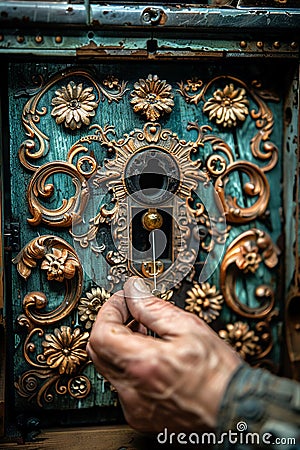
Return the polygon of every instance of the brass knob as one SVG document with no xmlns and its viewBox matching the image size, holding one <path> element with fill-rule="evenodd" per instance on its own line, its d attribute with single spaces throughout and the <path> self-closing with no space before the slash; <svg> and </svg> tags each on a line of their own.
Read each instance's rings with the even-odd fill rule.
<svg viewBox="0 0 300 450">
<path fill-rule="evenodd" d="M 142 220 L 142 224 L 145 229 L 149 231 L 150 231 L 161 228 L 161 227 L 163 223 L 163 218 L 161 214 L 155 209 L 150 209 L 143 215 Z"/>
</svg>

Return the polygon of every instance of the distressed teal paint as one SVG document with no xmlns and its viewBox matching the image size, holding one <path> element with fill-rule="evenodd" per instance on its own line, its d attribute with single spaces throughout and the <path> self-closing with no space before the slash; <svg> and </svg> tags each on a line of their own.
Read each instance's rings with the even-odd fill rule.
<svg viewBox="0 0 300 450">
<path fill-rule="evenodd" d="M 165 59 L 175 56 L 197 57 L 211 54 L 215 57 L 233 56 L 240 57 L 251 57 L 255 55 L 260 58 L 268 56 L 277 57 L 297 58 L 299 50 L 298 39 L 288 35 L 280 36 L 280 47 L 274 47 L 275 36 L 272 40 L 268 37 L 260 36 L 256 37 L 242 34 L 229 39 L 225 36 L 222 40 L 216 36 L 199 36 L 193 33 L 192 37 L 183 38 L 182 34 L 177 40 L 168 33 L 163 34 L 154 30 L 150 33 L 147 28 L 142 34 L 137 36 L 129 32 L 124 32 L 121 37 L 101 30 L 76 30 L 72 29 L 51 31 L 38 29 L 33 30 L 21 29 L 17 33 L 7 28 L 1 29 L 0 54 L 5 55 L 23 55 L 58 56 L 72 57 L 77 56 L 81 58 L 125 58 L 130 56 L 134 58 Z M 155 39 L 155 51 L 148 51 L 148 42 Z M 263 48 L 259 49 L 256 44 L 258 40 L 263 40 Z M 42 42 L 36 43 L 36 36 L 42 36 Z M 58 44 L 56 40 L 57 35 L 63 40 Z M 22 41 L 18 43 L 18 37 L 21 37 Z M 245 41 L 245 46 L 241 45 L 241 41 Z"/>
<path fill-rule="evenodd" d="M 196 105 L 187 103 L 177 91 L 179 82 L 194 77 L 200 78 L 204 84 L 219 75 L 229 75 L 239 78 L 248 84 L 254 79 L 260 78 L 265 89 L 274 90 L 280 97 L 280 102 L 265 101 L 273 112 L 275 119 L 275 126 L 270 138 L 279 148 L 279 160 L 276 168 L 266 174 L 271 188 L 271 198 L 269 206 L 272 229 L 263 219 L 231 228 L 228 245 L 242 232 L 254 227 L 266 230 L 275 243 L 283 232 L 283 226 L 281 214 L 282 201 L 282 165 L 286 155 L 282 147 L 283 134 L 283 97 L 282 83 L 289 84 L 291 79 L 285 77 L 285 62 L 277 63 L 262 61 L 244 66 L 236 62 L 217 61 L 212 62 L 196 61 L 183 64 L 175 61 L 164 64 L 153 61 L 141 64 L 132 61 L 131 63 L 113 63 L 86 65 L 96 70 L 98 80 L 103 80 L 107 74 L 112 74 L 128 81 L 128 91 L 120 102 L 108 104 L 107 99 L 100 103 L 92 124 L 99 123 L 103 128 L 106 124 L 115 125 L 117 140 L 135 128 L 142 129 L 145 121 L 133 112 L 129 104 L 131 91 L 135 81 L 152 73 L 172 84 L 175 104 L 172 113 L 161 120 L 163 128 L 172 129 L 181 139 L 196 140 L 196 131 L 187 131 L 187 123 L 197 121 L 199 125 L 211 125 L 212 133 L 221 137 L 230 145 L 236 157 L 257 163 L 250 150 L 250 140 L 257 131 L 254 121 L 248 117 L 243 125 L 232 131 L 222 130 L 202 113 L 203 101 Z M 20 88 L 31 87 L 31 79 L 36 72 L 42 74 L 46 80 L 55 73 L 74 66 L 70 64 L 52 64 L 40 62 L 35 64 L 31 63 L 11 64 L 9 74 L 10 135 L 12 216 L 19 219 L 21 223 L 21 245 L 23 246 L 39 234 L 57 234 L 72 244 L 72 239 L 67 230 L 53 229 L 44 226 L 32 227 L 27 224 L 26 219 L 29 215 L 27 208 L 25 187 L 32 176 L 21 165 L 17 156 L 18 147 L 26 137 L 21 122 L 22 110 L 27 99 L 26 95 L 16 96 Z M 66 79 L 57 83 L 42 97 L 38 109 L 43 106 L 48 108 L 47 115 L 42 117 L 38 125 L 50 139 L 50 148 L 43 162 L 59 159 L 65 160 L 70 146 L 81 136 L 88 133 L 88 129 L 84 127 L 74 132 L 66 131 L 63 126 L 58 126 L 50 115 L 50 104 L 56 89 L 67 83 Z M 22 299 L 27 292 L 33 290 L 45 290 L 49 296 L 49 307 L 57 305 L 63 294 L 58 285 L 55 290 L 50 290 L 45 275 L 36 270 L 26 284 L 17 274 L 14 266 L 12 283 L 14 320 L 22 311 Z M 88 409 L 94 406 L 113 405 L 115 398 L 90 366 L 87 371 L 94 386 L 90 397 L 79 402 L 59 395 L 54 403 L 46 405 L 46 409 Z M 241 299 L 253 306 L 257 303 L 253 294 L 256 285 L 269 281 L 276 292 L 279 292 L 279 278 L 276 271 L 270 276 L 267 270 L 260 268 L 256 277 L 250 277 L 238 284 L 237 289 Z M 16 326 L 13 331 L 21 338 L 16 342 L 15 365 L 15 377 L 28 368 L 21 353 L 24 336 Z M 235 173 L 228 187 L 229 192 L 236 194 L 241 205 L 246 205 L 249 200 L 242 193 L 243 180 Z M 70 177 L 60 176 L 55 178 L 54 183 L 62 193 L 54 197 L 53 206 L 60 204 L 61 194 L 73 190 Z M 275 347 L 271 356 L 276 365 L 280 361 L 280 344 L 277 329 L 281 328 L 282 318 L 274 324 Z M 226 323 L 244 319 L 239 317 L 224 306 L 222 318 Z M 16 394 L 15 399 L 18 411 L 28 410 L 29 404 Z M 211 147 L 207 145 L 203 148 L 199 148 L 198 156 L 204 161 L 211 152 Z M 285 169 L 288 196 L 286 204 L 290 202 L 292 195 L 291 182 L 288 178 L 289 170 Z M 101 161 L 106 155 L 106 150 L 95 145 L 96 158 Z M 206 99 L 210 98 L 215 89 L 225 85 L 217 81 L 206 94 Z M 219 287 L 219 269 L 217 269 L 209 281 Z M 92 281 L 85 275 L 83 295 L 91 288 Z M 62 323 L 75 326 L 78 319 L 73 315 Z M 295 165 L 295 154 L 291 151 L 287 157 L 292 159 L 287 164 Z M 258 109 L 249 94 L 250 108 Z M 277 297 L 277 307 L 282 310 L 282 299 Z M 222 327 L 221 321 L 211 324 L 217 329 Z M 295 225 L 292 218 L 287 222 L 290 228 Z M 288 242 L 288 248 L 292 248 L 292 242 Z M 251 327 L 257 322 L 250 321 Z M 53 332 L 50 326 L 47 332 Z"/>
</svg>

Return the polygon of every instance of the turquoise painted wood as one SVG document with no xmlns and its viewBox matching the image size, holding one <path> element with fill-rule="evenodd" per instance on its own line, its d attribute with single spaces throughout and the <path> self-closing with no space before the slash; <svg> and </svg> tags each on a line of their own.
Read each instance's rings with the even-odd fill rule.
<svg viewBox="0 0 300 450">
<path fill-rule="evenodd" d="M 283 199 L 282 179 L 284 154 L 282 145 L 284 129 L 283 113 L 284 101 L 284 85 L 291 83 L 284 63 L 263 60 L 254 65 L 250 59 L 243 64 L 236 62 L 171 62 L 167 64 L 151 62 L 139 62 L 85 65 L 84 69 L 93 69 L 96 83 L 101 83 L 110 75 L 127 82 L 127 90 L 119 102 L 109 101 L 104 95 L 96 111 L 96 115 L 90 119 L 92 124 L 115 126 L 116 139 L 122 139 L 124 135 L 137 128 L 143 129 L 145 120 L 133 111 L 130 101 L 134 85 L 140 78 L 146 79 L 149 74 L 157 74 L 160 80 L 164 80 L 171 85 L 174 96 L 174 106 L 171 114 L 163 117 L 160 121 L 163 128 L 169 129 L 185 140 L 197 140 L 195 130 L 188 131 L 188 123 L 197 121 L 200 126 L 207 125 L 211 127 L 210 133 L 219 137 L 230 146 L 235 161 L 246 161 L 262 167 L 267 163 L 254 157 L 250 147 L 251 140 L 259 131 L 257 124 L 249 114 L 244 122 L 230 129 L 220 127 L 203 112 L 204 99 L 197 104 L 188 103 L 179 91 L 181 80 L 188 86 L 187 80 L 201 80 L 203 86 L 215 79 L 205 93 L 205 100 L 212 98 L 217 89 L 223 90 L 231 81 L 238 88 L 246 87 L 245 94 L 249 100 L 249 110 L 259 111 L 259 105 L 253 97 L 253 80 L 259 80 L 264 90 L 263 101 L 275 120 L 269 139 L 278 147 L 278 161 L 275 167 L 265 174 L 270 187 L 270 200 L 268 204 L 266 214 L 247 223 L 231 224 L 224 251 L 243 232 L 256 228 L 268 233 L 276 245 L 283 237 L 283 219 L 282 215 Z M 20 221 L 22 248 L 39 235 L 53 234 L 64 239 L 73 247 L 74 243 L 68 229 L 56 228 L 42 224 L 33 227 L 26 220 L 31 217 L 28 208 L 27 189 L 33 174 L 21 165 L 18 156 L 18 148 L 27 137 L 22 122 L 22 110 L 30 97 L 39 91 L 33 83 L 34 76 L 41 75 L 46 82 L 56 74 L 72 69 L 76 70 L 78 66 L 71 64 L 29 63 L 10 63 L 9 68 L 9 102 L 10 148 L 11 204 L 11 216 Z M 48 416 L 45 411 L 65 410 L 70 423 L 119 420 L 120 416 L 116 394 L 89 364 L 83 373 L 91 380 L 91 390 L 89 395 L 82 399 L 56 393 L 54 384 L 49 391 L 53 398 L 38 405 L 36 395 L 24 397 L 15 388 L 14 397 L 16 415 L 31 411 L 50 425 L 61 419 Z M 33 369 L 24 357 L 24 343 L 28 332 L 16 324 L 17 318 L 22 312 L 22 300 L 29 291 L 41 291 L 46 293 L 48 300 L 47 310 L 50 311 L 59 305 L 64 295 L 64 286 L 57 282 L 48 283 L 45 271 L 35 269 L 27 282 L 22 279 L 14 266 L 12 270 L 12 316 L 11 324 L 15 338 L 13 362 L 13 377 L 16 382 L 26 371 Z M 285 261 L 280 256 L 278 265 L 272 271 L 262 263 L 254 274 L 249 273 L 239 278 L 236 288 L 240 302 L 252 307 L 260 306 L 254 294 L 255 287 L 261 284 L 268 284 L 274 290 L 277 315 L 271 322 L 274 346 L 261 364 L 282 371 L 282 352 L 281 329 L 283 321 L 282 282 L 280 275 Z M 84 87 L 91 86 L 90 80 L 78 75 L 72 75 L 68 78 L 59 79 L 41 96 L 37 110 L 46 110 L 36 125 L 49 139 L 49 149 L 46 155 L 38 161 L 39 165 L 56 161 L 66 161 L 69 149 L 81 137 L 89 134 L 88 127 L 83 125 L 79 130 L 71 130 L 56 124 L 51 114 L 51 103 L 56 91 L 68 82 L 83 83 Z M 55 194 L 44 202 L 54 209 L 59 207 L 63 198 L 68 198 L 75 193 L 71 177 L 59 173 L 49 179 L 55 187 Z M 249 206 L 257 199 L 250 199 L 242 188 L 248 180 L 247 175 L 235 171 L 228 182 L 226 193 L 236 197 L 241 208 Z M 255 330 L 259 320 L 246 319 L 238 315 L 224 303 L 220 317 L 210 325 L 217 331 L 226 329 L 226 325 L 241 321 L 247 323 L 250 330 Z M 62 326 L 79 327 L 84 333 L 84 323 L 80 320 L 76 307 L 69 316 L 55 325 L 44 325 L 43 333 L 54 334 L 54 329 Z M 173 294 L 176 304 L 185 308 L 186 292 L 192 285 L 188 282 Z M 212 151 L 212 146 L 206 143 L 193 157 L 203 160 L 203 168 Z M 111 157 L 103 146 L 93 145 L 98 165 L 102 166 L 105 158 Z M 82 298 L 96 285 L 86 272 L 84 276 Z M 207 282 L 220 290 L 220 264 Z M 44 351 L 41 342 L 46 338 L 35 335 L 33 341 L 36 347 L 32 354 Z M 104 280 L 107 268 L 99 261 L 99 277 Z M 190 96 L 200 91 L 201 87 L 193 92 L 192 87 L 184 92 Z M 197 260 L 204 259 L 201 251 Z"/>
</svg>

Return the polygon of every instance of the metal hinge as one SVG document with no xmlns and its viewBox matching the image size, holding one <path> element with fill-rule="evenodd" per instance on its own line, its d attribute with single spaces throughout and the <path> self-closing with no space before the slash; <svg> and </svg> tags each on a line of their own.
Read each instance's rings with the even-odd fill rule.
<svg viewBox="0 0 300 450">
<path fill-rule="evenodd" d="M 4 252 L 7 253 L 14 252 L 18 252 L 20 249 L 20 223 L 16 221 L 11 221 L 7 223 L 5 223 L 4 234 Z"/>
</svg>

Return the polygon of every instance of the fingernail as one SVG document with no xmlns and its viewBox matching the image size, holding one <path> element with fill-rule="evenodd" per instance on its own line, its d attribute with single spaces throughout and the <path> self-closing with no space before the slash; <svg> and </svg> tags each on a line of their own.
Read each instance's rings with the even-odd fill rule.
<svg viewBox="0 0 300 450">
<path fill-rule="evenodd" d="M 146 284 L 143 280 L 144 279 L 139 278 L 135 280 L 133 284 L 136 289 L 141 292 L 144 293 L 150 294 L 150 290 Z"/>
</svg>

